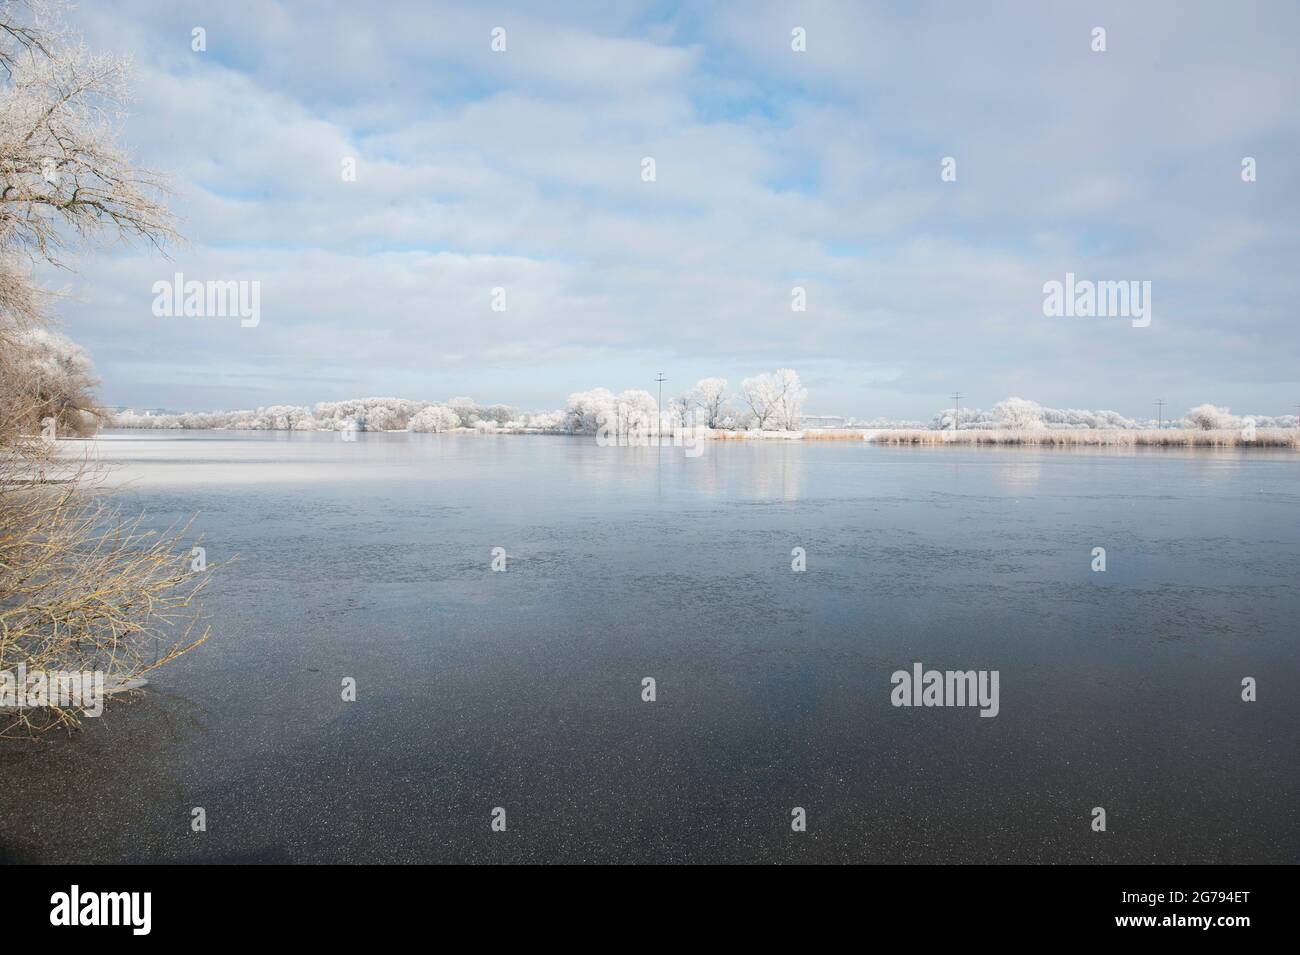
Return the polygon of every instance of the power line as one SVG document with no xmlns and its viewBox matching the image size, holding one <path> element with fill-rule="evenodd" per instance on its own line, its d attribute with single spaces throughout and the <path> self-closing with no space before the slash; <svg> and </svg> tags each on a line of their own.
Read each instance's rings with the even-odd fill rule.
<svg viewBox="0 0 1300 955">
<path fill-rule="evenodd" d="M 661 432 L 662 428 L 662 383 L 667 380 L 660 370 L 655 380 L 658 384 L 656 435 L 659 444 L 662 440 Z"/>
<path fill-rule="evenodd" d="M 954 401 L 954 431 L 959 430 L 960 418 L 959 402 L 963 396 L 960 392 L 956 392 L 951 396 Z"/>
<path fill-rule="evenodd" d="M 1162 429 L 1163 425 L 1163 407 L 1166 403 L 1161 399 L 1154 402 L 1158 409 L 1158 429 Z"/>
</svg>

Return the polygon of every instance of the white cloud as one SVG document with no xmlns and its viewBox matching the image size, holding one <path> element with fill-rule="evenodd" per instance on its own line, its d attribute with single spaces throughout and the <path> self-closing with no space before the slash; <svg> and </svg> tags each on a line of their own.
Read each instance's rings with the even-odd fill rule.
<svg viewBox="0 0 1300 955">
<path fill-rule="evenodd" d="M 1015 4 L 981 14 L 953 4 L 903 15 L 846 4 L 766 4 L 673 13 L 578 3 L 546 12 L 392 3 L 357 16 L 353 5 L 181 4 L 163 14 L 147 3 L 81 10 L 91 42 L 133 51 L 143 68 L 126 140 L 153 165 L 171 171 L 190 244 L 169 263 L 128 252 L 78 263 L 83 302 L 65 307 L 68 331 L 94 349 L 108 395 L 158 386 L 157 405 L 195 407 L 213 396 L 256 379 L 269 403 L 329 399 L 314 387 L 387 394 L 444 373 L 501 387 L 479 398 L 551 407 L 568 392 L 673 361 L 683 377 L 717 373 L 737 378 L 784 363 L 804 369 L 820 410 L 920 417 L 953 385 L 1002 398 L 1007 383 L 1044 403 L 1145 408 L 1150 390 L 1265 410 L 1300 358 L 1289 303 L 1296 298 L 1296 24 L 1277 3 L 1243 19 L 1226 8 L 1116 4 L 1082 12 Z M 160 325 L 148 314 L 149 284 L 178 268 L 195 277 L 263 280 L 263 323 L 254 333 L 213 323 Z M 1043 319 L 1040 286 L 1068 270 L 1088 277 L 1153 280 L 1156 321 L 1150 330 Z M 1094 19 L 1109 27 L 1111 52 L 1090 55 L 1085 39 Z M 1261 182 L 1242 185 L 1236 166 L 1246 153 L 1260 158 Z M 808 287 L 810 310 L 790 319 L 789 288 Z M 188 50 L 191 24 L 208 28 L 209 53 Z M 809 53 L 789 52 L 791 25 L 809 29 Z M 509 53 L 489 52 L 488 30 L 507 26 Z M 958 182 L 940 183 L 939 158 L 958 158 Z M 508 288 L 507 313 L 487 309 L 490 288 Z M 658 182 L 640 181 L 640 158 L 656 157 Z M 343 157 L 358 159 L 357 182 L 340 180 Z M 215 359 L 232 372 L 204 380 Z"/>
</svg>

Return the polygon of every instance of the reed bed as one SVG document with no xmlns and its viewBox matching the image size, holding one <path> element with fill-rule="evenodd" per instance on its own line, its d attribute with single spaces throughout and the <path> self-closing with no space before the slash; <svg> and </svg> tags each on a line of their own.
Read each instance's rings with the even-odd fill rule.
<svg viewBox="0 0 1300 955">
<path fill-rule="evenodd" d="M 871 430 L 859 429 L 810 429 L 801 433 L 802 439 L 806 441 L 858 441 L 869 440 L 869 436 L 875 432 L 875 428 Z"/>
<path fill-rule="evenodd" d="M 955 432 L 924 429 L 882 429 L 838 428 L 834 429 L 812 429 L 794 432 L 710 430 L 707 438 L 718 441 L 865 441 L 888 446 L 999 446 L 1074 447 L 1265 448 L 1300 449 L 1300 428 L 1257 428 L 1253 438 L 1248 440 L 1241 429 L 1204 430 L 1187 428 L 1152 429 L 1048 429 L 1026 430 L 972 429 Z"/>
<path fill-rule="evenodd" d="M 811 429 L 799 432 L 758 432 L 713 430 L 708 433 L 709 439 L 723 441 L 866 441 L 887 446 L 1011 446 L 1068 447 L 1279 448 L 1300 449 L 1300 429 L 1257 428 L 1253 439 L 1247 440 L 1240 429 L 1203 430 L 1186 428 L 1152 429 L 1050 429 L 1024 430 L 970 429 L 956 432 L 924 429 Z"/>
<path fill-rule="evenodd" d="M 792 431 L 733 431 L 714 429 L 707 432 L 708 438 L 713 440 L 728 441 L 743 441 L 782 440 L 786 441 L 806 439 L 813 432 L 807 431 L 800 432 Z"/>
<path fill-rule="evenodd" d="M 893 446 L 941 446 L 952 445 L 973 446 L 1106 447 L 1235 448 L 1279 448 L 1300 449 L 1300 429 L 1259 428 L 1249 441 L 1240 429 L 1203 430 L 1178 428 L 1174 429 L 1042 429 L 1025 431 L 993 430 L 936 431 L 928 430 L 883 430 L 866 433 L 866 439 L 877 444 Z"/>
</svg>

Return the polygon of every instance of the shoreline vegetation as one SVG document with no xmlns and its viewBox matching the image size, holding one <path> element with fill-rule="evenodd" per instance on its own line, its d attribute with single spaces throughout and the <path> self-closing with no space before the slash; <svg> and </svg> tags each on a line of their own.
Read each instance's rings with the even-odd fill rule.
<svg viewBox="0 0 1300 955">
<path fill-rule="evenodd" d="M 103 696 L 136 691 L 151 672 L 204 643 L 209 634 L 197 601 L 207 579 L 186 523 L 155 531 L 143 515 L 127 513 L 111 504 L 103 469 L 61 451 L 56 438 L 94 434 L 102 419 L 94 407 L 96 380 L 88 353 L 49 328 L 49 307 L 56 296 L 42 285 L 46 267 L 62 267 L 65 253 L 88 253 L 120 241 L 136 240 L 160 251 L 177 238 L 162 175 L 135 164 L 115 138 L 132 69 L 129 58 L 91 52 L 64 27 L 65 2 L 0 3 L 0 161 L 5 183 L 0 233 L 0 739 L 29 739 L 60 726 L 71 731 L 102 711 Z"/>
<path fill-rule="evenodd" d="M 1300 450 L 1300 429 L 1257 428 L 1249 438 L 1243 429 L 1215 429 L 1167 428 L 1163 429 L 1042 429 L 1029 431 L 997 430 L 930 431 L 918 430 L 877 431 L 864 438 L 873 443 L 889 446 L 1023 446 L 1068 448 L 1081 447 L 1252 448 L 1287 448 Z"/>
<path fill-rule="evenodd" d="M 792 431 L 736 431 L 702 428 L 695 431 L 692 438 L 725 442 L 773 441 L 806 442 L 864 442 L 889 447 L 949 447 L 1010 446 L 1060 448 L 1109 447 L 1221 448 L 1280 448 L 1300 450 L 1300 428 L 1256 428 L 1252 434 L 1245 429 L 1197 429 L 1171 426 L 1163 429 L 1073 428 L 1023 430 L 999 429 L 930 430 L 913 428 L 821 428 Z M 451 427 L 439 434 L 472 434 L 581 436 L 585 433 L 538 428 Z M 660 439 L 665 446 L 673 443 L 676 429 L 664 429 L 661 439 L 651 430 L 637 433 L 641 440 L 625 441 L 621 444 L 654 446 Z M 304 429 L 221 428 L 164 430 L 264 431 L 269 430 L 300 431 Z M 425 433 L 408 429 L 388 429 L 379 433 Z M 111 426 L 108 431 L 160 430 Z M 312 429 L 328 433 L 331 429 Z"/>
<path fill-rule="evenodd" d="M 720 440 L 746 440 L 779 439 L 823 442 L 862 441 L 888 447 L 931 447 L 1014 446 L 1060 448 L 1093 447 L 1243 448 L 1286 448 L 1300 450 L 1300 429 L 1267 428 L 1255 430 L 1253 438 L 1247 438 L 1241 429 L 1202 430 L 1186 428 L 1146 429 L 1042 429 L 1027 431 L 1004 429 L 971 429 L 959 431 L 943 431 L 919 429 L 814 429 L 789 433 L 755 432 L 717 433 L 708 436 Z"/>
<path fill-rule="evenodd" d="M 1207 404 L 1192 408 L 1181 419 L 1128 419 L 1113 411 L 1049 408 L 1021 398 L 1008 398 L 988 409 L 962 409 L 959 420 L 953 408 L 938 412 L 927 422 L 806 415 L 803 410 L 806 394 L 795 371 L 784 369 L 743 381 L 738 404 L 728 392 L 725 378 L 701 379 L 693 389 L 662 404 L 646 391 L 632 390 L 616 394 L 604 388 L 570 394 L 561 410 L 524 413 L 504 404 L 481 404 L 463 396 L 440 402 L 384 397 L 321 402 L 311 406 L 280 405 L 240 411 L 186 412 L 115 410 L 98 412 L 96 420 L 108 429 L 316 432 L 339 432 L 347 440 L 359 432 L 377 432 L 595 435 L 598 442 L 628 446 L 713 440 L 867 441 L 888 446 L 989 445 L 1059 447 L 1300 447 L 1300 419 L 1292 415 L 1234 415 L 1229 409 Z"/>
</svg>

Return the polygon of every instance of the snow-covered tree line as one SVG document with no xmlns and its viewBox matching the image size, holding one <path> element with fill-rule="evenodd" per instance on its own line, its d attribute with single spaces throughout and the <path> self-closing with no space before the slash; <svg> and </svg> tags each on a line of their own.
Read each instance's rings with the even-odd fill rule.
<svg viewBox="0 0 1300 955">
<path fill-rule="evenodd" d="M 1225 429 L 1235 429 L 1243 427 L 1252 420 L 1257 428 L 1294 428 L 1300 425 L 1300 419 L 1295 415 L 1281 415 L 1277 416 L 1261 415 L 1233 415 L 1228 408 L 1223 408 L 1208 404 L 1203 404 L 1190 410 L 1182 422 L 1182 426 L 1202 430 Z"/>
<path fill-rule="evenodd" d="M 727 379 L 713 377 L 700 379 L 692 388 L 667 400 L 662 413 L 661 431 L 672 432 L 679 428 L 699 426 L 722 430 L 769 430 L 796 431 L 802 428 L 803 409 L 807 394 L 796 372 L 790 369 L 779 369 L 775 372 L 744 379 L 738 392 L 732 396 Z M 570 433 L 596 433 L 602 424 L 615 433 L 655 430 L 656 398 L 646 390 L 628 390 L 616 395 L 604 388 L 570 395 L 566 406 L 564 430 Z"/>
<path fill-rule="evenodd" d="M 505 405 L 480 405 L 469 398 L 457 397 L 443 403 L 391 397 L 373 397 L 333 402 L 320 402 L 312 406 L 277 405 L 250 410 L 162 414 L 138 413 L 129 410 L 114 415 L 113 425 L 120 428 L 315 431 L 390 431 L 441 432 L 464 428 L 482 431 L 560 431 L 564 418 L 563 411 L 522 414 Z"/>
<path fill-rule="evenodd" d="M 995 404 L 991 410 L 960 408 L 960 430 L 977 429 L 1032 430 L 1043 428 L 1054 429 L 1147 429 L 1157 427 L 1158 419 L 1129 419 L 1113 411 L 1100 411 L 1048 408 L 1026 399 L 1011 397 Z M 1215 429 L 1234 429 L 1243 427 L 1248 419 L 1253 419 L 1257 427 L 1272 428 L 1292 428 L 1297 426 L 1297 416 L 1233 415 L 1229 409 L 1206 404 L 1192 409 L 1180 420 L 1164 419 L 1164 426 L 1206 430 Z M 953 430 L 955 420 L 953 407 L 936 413 L 928 426 L 934 430 Z"/>
<path fill-rule="evenodd" d="M 114 427 L 170 429 L 385 431 L 439 432 L 455 430 L 595 434 L 602 425 L 614 433 L 654 432 L 660 424 L 656 398 L 646 390 L 627 390 L 616 394 L 602 387 L 569 395 L 564 410 L 522 413 L 506 405 L 482 405 L 461 396 L 442 403 L 387 397 L 316 403 L 313 407 L 280 405 L 249 410 L 163 414 L 120 412 L 113 419 Z M 726 430 L 799 430 L 807 394 L 794 370 L 783 369 L 744 380 L 736 396 L 729 394 L 727 380 L 707 377 L 683 394 L 666 401 L 662 416 L 663 431 L 697 425 Z"/>
<path fill-rule="evenodd" d="M 120 428 L 443 432 L 464 429 L 488 432 L 596 434 L 603 426 L 611 433 L 673 433 L 682 428 L 701 426 L 718 430 L 802 431 L 807 393 L 794 370 L 783 369 L 744 379 L 734 394 L 725 378 L 702 378 L 691 388 L 666 400 L 661 413 L 654 395 L 641 388 L 615 393 L 603 387 L 570 394 L 563 410 L 523 413 L 503 404 L 482 405 L 462 396 L 439 402 L 382 397 L 318 403 L 313 406 L 271 406 L 254 410 L 161 414 L 118 413 L 112 423 Z M 1128 419 L 1115 411 L 1047 408 L 1024 398 L 1010 397 L 987 409 L 961 408 L 960 429 L 1144 429 L 1157 427 L 1156 419 Z M 1237 429 L 1251 419 L 1261 428 L 1297 428 L 1297 416 L 1234 416 L 1229 409 L 1206 404 L 1189 410 L 1182 420 L 1165 419 L 1164 426 L 1197 429 Z M 844 427 L 881 429 L 928 427 L 917 422 L 847 419 Z M 950 407 L 935 414 L 927 426 L 933 430 L 953 430 L 954 412 Z M 94 380 L 88 357 L 84 363 L 86 380 Z M 85 354 L 64 338 L 65 348 Z"/>
</svg>

